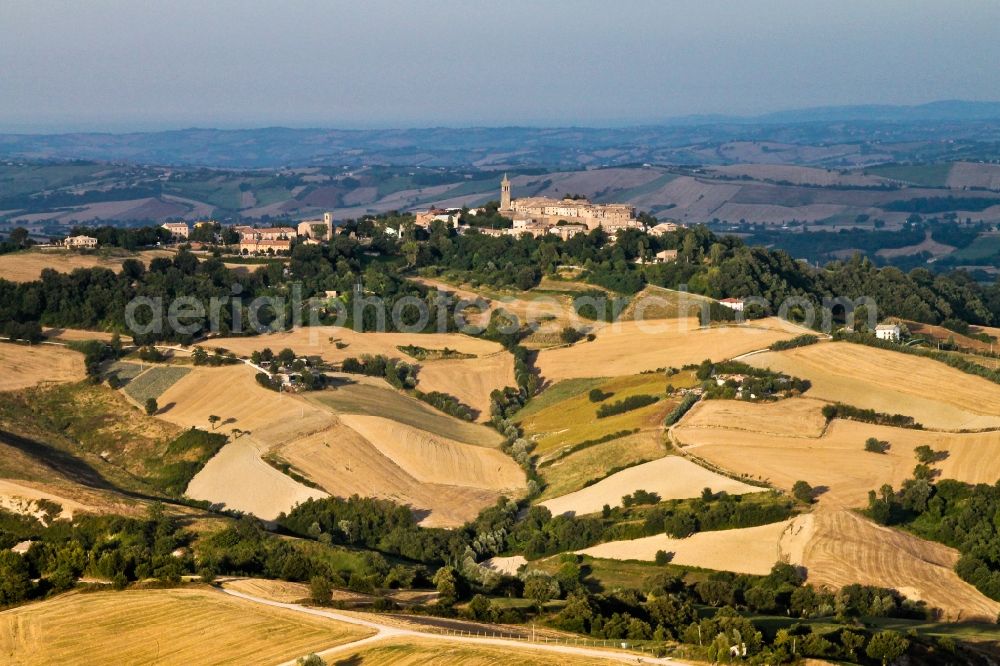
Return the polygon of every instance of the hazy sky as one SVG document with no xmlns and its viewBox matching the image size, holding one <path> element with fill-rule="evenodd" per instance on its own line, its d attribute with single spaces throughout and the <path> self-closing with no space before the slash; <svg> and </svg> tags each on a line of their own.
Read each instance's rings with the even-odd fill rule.
<svg viewBox="0 0 1000 666">
<path fill-rule="evenodd" d="M 394 127 L 492 125 L 629 124 L 700 113 L 751 114 L 788 108 L 861 103 L 918 103 L 942 99 L 1000 100 L 1000 3 L 993 0 L 534 0 L 368 0 L 338 1 L 172 0 L 160 2 L 137 0 L 0 0 L 0 131 L 126 130 L 201 127 Z"/>
</svg>

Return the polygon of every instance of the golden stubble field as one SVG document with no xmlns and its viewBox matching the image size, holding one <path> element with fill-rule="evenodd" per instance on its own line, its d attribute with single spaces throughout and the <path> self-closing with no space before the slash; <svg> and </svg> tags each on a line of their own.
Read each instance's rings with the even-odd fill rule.
<svg viewBox="0 0 1000 666">
<path fill-rule="evenodd" d="M 939 362 L 911 355 L 844 342 L 816 344 L 784 351 L 763 353 L 747 357 L 746 362 L 759 368 L 768 368 L 812 381 L 808 396 L 833 402 L 837 401 L 885 413 L 911 416 L 928 428 L 947 430 L 1000 428 L 1000 386 L 985 379 L 968 374 Z"/>
<path fill-rule="evenodd" d="M 549 381 L 583 377 L 631 375 L 658 368 L 679 367 L 709 359 L 720 361 L 765 348 L 779 340 L 789 339 L 804 332 L 801 328 L 777 318 L 769 318 L 738 325 L 701 328 L 696 318 L 679 318 L 654 321 L 626 321 L 596 326 L 596 340 L 589 342 L 579 342 L 571 346 L 543 350 L 539 352 L 536 365 L 542 376 Z"/>
<path fill-rule="evenodd" d="M 325 326 L 299 328 L 292 331 L 252 337 L 220 338 L 213 340 L 212 345 L 223 347 L 239 355 L 247 356 L 266 347 L 271 349 L 276 353 L 287 346 L 300 355 L 316 355 L 331 363 L 339 363 L 349 357 L 359 357 L 366 354 L 384 356 L 421 366 L 417 376 L 419 389 L 426 392 L 439 391 L 450 394 L 479 412 L 479 421 L 489 419 L 489 395 L 494 389 L 515 385 L 513 357 L 496 343 L 460 334 L 359 333 L 347 328 Z M 474 358 L 417 361 L 397 348 L 410 345 L 435 350 L 451 349 L 466 354 L 473 354 Z"/>
<path fill-rule="evenodd" d="M 16 390 L 51 382 L 69 382 L 84 379 L 84 364 L 82 355 L 66 348 L 52 345 L 24 345 L 0 342 L 0 388 L 0 392 Z"/>
<path fill-rule="evenodd" d="M 47 268 L 66 273 L 78 268 L 90 268 L 101 267 L 117 271 L 128 256 L 103 256 L 99 254 L 81 254 L 73 251 L 63 250 L 42 251 L 29 250 L 0 256 L 0 278 L 16 282 L 27 282 L 39 279 L 42 271 Z M 173 253 L 166 250 L 150 250 L 137 253 L 134 257 L 146 263 L 157 257 L 172 257 Z"/>
<path fill-rule="evenodd" d="M 766 481 L 788 491 L 800 478 L 823 490 L 818 498 L 819 503 L 844 508 L 865 507 L 868 492 L 886 483 L 898 488 L 902 481 L 910 477 L 917 462 L 913 449 L 925 444 L 936 450 L 947 452 L 947 458 L 935 464 L 943 478 L 952 478 L 970 483 L 994 483 L 1000 476 L 1000 432 L 954 433 L 897 428 L 836 419 L 824 429 L 820 401 L 798 398 L 759 405 L 735 401 L 710 401 L 697 405 L 672 431 L 673 438 L 687 452 L 734 473 Z M 890 449 L 884 454 L 865 452 L 864 443 L 870 436 L 890 442 Z"/>
<path fill-rule="evenodd" d="M 217 430 L 230 434 L 234 428 L 250 434 L 233 434 L 229 443 L 192 479 L 187 494 L 250 512 L 269 520 L 309 497 L 360 495 L 390 499 L 412 507 L 424 525 L 453 527 L 462 524 L 503 495 L 520 497 L 525 487 L 525 475 L 512 459 L 493 447 L 498 439 L 495 432 L 436 413 L 421 403 L 371 379 L 303 397 L 266 390 L 256 384 L 253 370 L 243 364 L 218 368 L 196 368 L 161 396 L 161 418 L 183 426 L 210 429 L 208 418 L 212 413 L 223 419 Z M 299 483 L 263 461 L 269 454 L 287 462 L 298 472 L 322 487 L 322 491 Z M 471 439 L 482 430 L 483 438 L 474 445 L 438 433 L 445 430 Z M 393 419 L 394 406 L 406 411 L 406 422 Z"/>
<path fill-rule="evenodd" d="M 959 554 L 953 549 L 892 529 L 881 527 L 854 512 L 867 504 L 867 492 L 888 483 L 898 488 L 917 464 L 913 450 L 922 443 L 949 455 L 933 466 L 945 477 L 973 483 L 994 483 L 1000 476 L 1000 432 L 958 434 L 887 427 L 836 419 L 825 428 L 820 412 L 822 402 L 801 397 L 768 404 L 756 404 L 734 401 L 710 401 L 699 404 L 670 432 L 683 451 L 729 471 L 761 479 L 788 491 L 797 480 L 805 480 L 819 491 L 809 532 L 797 557 L 789 560 L 806 568 L 810 582 L 837 587 L 855 582 L 893 587 L 907 596 L 941 609 L 949 619 L 995 618 L 1000 606 L 958 578 L 953 569 Z M 864 452 L 864 442 L 869 436 L 890 442 L 891 448 L 884 454 Z"/>
<path fill-rule="evenodd" d="M 0 660 L 13 666 L 46 663 L 157 664 L 162 665 L 276 663 L 364 638 L 375 632 L 365 628 L 238 600 L 208 589 L 169 589 L 66 594 L 54 599 L 0 612 Z"/>
</svg>

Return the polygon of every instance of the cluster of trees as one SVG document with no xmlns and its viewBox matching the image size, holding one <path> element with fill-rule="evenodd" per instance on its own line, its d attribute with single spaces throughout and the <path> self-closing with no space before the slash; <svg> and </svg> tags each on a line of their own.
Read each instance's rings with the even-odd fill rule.
<svg viewBox="0 0 1000 666">
<path fill-rule="evenodd" d="M 996 518 L 1000 513 L 1000 484 L 970 484 L 948 479 L 932 482 L 927 467 L 929 462 L 940 460 L 940 454 L 927 448 L 930 452 L 923 450 L 918 454 L 918 460 L 927 460 L 918 464 L 913 478 L 906 480 L 898 491 L 887 485 L 869 493 L 868 515 L 881 524 L 901 525 L 921 536 L 956 548 L 962 554 L 955 568 L 959 576 L 993 599 L 1000 600 L 1000 532 L 997 528 Z"/>
<path fill-rule="evenodd" d="M 820 339 L 816 336 L 811 334 L 803 334 L 787 340 L 780 340 L 773 343 L 770 348 L 773 351 L 781 351 L 809 345 L 817 343 Z"/>
<path fill-rule="evenodd" d="M 126 249 L 132 251 L 146 247 L 155 246 L 159 243 L 168 243 L 171 239 L 171 232 L 159 225 L 154 225 L 135 227 L 122 227 L 107 225 L 103 226 L 76 226 L 71 229 L 69 236 L 86 235 L 96 238 L 100 247 L 114 247 Z"/>
<path fill-rule="evenodd" d="M 360 358 L 350 357 L 344 359 L 341 365 L 341 370 L 346 373 L 359 374 L 384 378 L 389 384 L 398 389 L 407 390 L 415 388 L 417 381 L 416 377 L 417 367 L 395 359 L 391 359 L 383 355 L 366 355 Z"/>
<path fill-rule="evenodd" d="M 664 425 L 668 427 L 673 425 L 679 421 L 699 400 L 700 396 L 694 393 L 687 393 L 675 407 L 670 410 L 665 418 Z"/>
<path fill-rule="evenodd" d="M 853 420 L 880 425 L 885 425 L 895 427 L 915 429 L 923 429 L 922 424 L 916 422 L 913 417 L 899 414 L 888 414 L 869 409 L 860 408 L 842 403 L 835 403 L 822 406 L 822 414 L 828 421 L 836 418 Z"/>
<path fill-rule="evenodd" d="M 736 361 L 726 361 L 714 363 L 707 359 L 697 366 L 693 366 L 697 378 L 703 381 L 703 394 L 706 399 L 732 399 L 739 395 L 744 399 L 759 401 L 773 400 L 779 397 L 787 397 L 805 392 L 812 384 L 807 380 L 790 376 L 767 369 L 758 368 Z M 743 376 L 740 380 L 730 377 L 725 379 L 721 385 L 716 381 L 711 381 L 715 376 L 728 374 Z"/>
<path fill-rule="evenodd" d="M 10 231 L 4 239 L 0 243 L 0 255 L 21 250 L 30 247 L 33 243 L 30 237 L 28 230 L 22 227 L 17 227 Z"/>
<path fill-rule="evenodd" d="M 216 348 L 211 355 L 202 347 L 196 346 L 192 353 L 192 358 L 194 365 L 205 365 L 214 367 L 239 363 L 240 361 L 233 353 L 221 348 Z"/>
<path fill-rule="evenodd" d="M 429 404 L 439 410 L 462 420 L 471 421 L 475 420 L 475 413 L 473 409 L 459 400 L 455 396 L 439 391 L 424 392 L 417 389 L 414 389 L 412 394 L 417 398 Z"/>
<path fill-rule="evenodd" d="M 640 394 L 630 396 L 612 403 L 606 403 L 599 406 L 596 412 L 596 418 L 600 419 L 634 410 L 656 403 L 661 399 L 660 396 L 644 394 Z"/>
</svg>

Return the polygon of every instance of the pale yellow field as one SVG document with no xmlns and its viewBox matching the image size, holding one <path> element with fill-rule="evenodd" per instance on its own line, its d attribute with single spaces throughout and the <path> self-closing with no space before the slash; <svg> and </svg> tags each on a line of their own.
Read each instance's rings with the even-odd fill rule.
<svg viewBox="0 0 1000 666">
<path fill-rule="evenodd" d="M 813 536 L 806 546 L 802 563 L 807 569 L 809 582 L 836 588 L 853 583 L 895 588 L 908 597 L 923 601 L 944 611 L 946 621 L 969 620 L 977 618 L 994 622 L 1000 609 L 1000 603 L 989 599 L 958 577 L 953 568 L 958 558 L 958 552 L 941 544 L 923 540 L 904 532 L 879 526 L 848 511 L 819 511 L 815 512 Z"/>
<path fill-rule="evenodd" d="M 83 355 L 62 347 L 47 345 L 22 345 L 3 342 L 0 346 L 0 365 L 3 369 L 0 373 L 0 391 L 18 390 L 48 382 L 65 382 L 82 380 L 84 376 Z"/>
<path fill-rule="evenodd" d="M 6 479 L 0 479 L 0 507 L 22 515 L 31 515 L 42 519 L 44 512 L 38 509 L 37 501 L 46 500 L 58 503 L 62 508 L 59 518 L 71 519 L 75 513 L 88 512 L 97 513 L 95 508 L 36 487 L 22 484 Z"/>
<path fill-rule="evenodd" d="M 113 338 L 113 333 L 102 331 L 93 331 L 78 329 L 54 328 L 46 328 L 42 332 L 48 340 L 60 342 L 68 342 L 88 340 L 100 340 L 109 341 Z M 129 341 L 129 336 L 121 336 L 123 342 Z"/>
<path fill-rule="evenodd" d="M 809 530 L 800 528 L 796 521 L 808 521 L 808 516 L 756 527 L 696 533 L 684 539 L 674 539 L 661 534 L 628 541 L 618 541 L 599 544 L 578 552 L 596 558 L 651 561 L 655 559 L 656 552 L 662 550 L 674 554 L 671 562 L 675 564 L 742 573 L 763 575 L 768 573 L 776 562 L 789 560 L 791 551 L 801 549 L 792 542 L 807 541 Z"/>
<path fill-rule="evenodd" d="M 13 253 L 0 256 L 0 278 L 16 282 L 27 282 L 39 279 L 42 270 L 47 268 L 66 273 L 78 268 L 104 267 L 117 272 L 127 256 L 115 257 L 103 257 L 99 255 L 85 255 L 69 251 L 58 250 L 54 251 L 30 251 Z M 146 263 L 158 256 L 173 256 L 171 252 L 162 250 L 144 251 L 134 256 Z"/>
<path fill-rule="evenodd" d="M 813 384 L 806 396 L 832 401 L 837 401 L 886 413 L 896 413 L 911 416 L 928 428 L 957 430 L 1000 427 L 1000 386 L 980 377 L 973 376 L 930 359 L 844 342 L 817 344 L 779 352 L 771 352 L 747 357 L 746 362 L 757 367 L 765 367 L 810 380 Z"/>
<path fill-rule="evenodd" d="M 409 407 L 413 399 L 390 391 L 399 402 L 385 402 L 386 417 L 338 413 L 318 400 L 270 391 L 257 386 L 252 369 L 242 364 L 217 368 L 196 368 L 160 397 L 161 418 L 182 426 L 209 428 L 208 417 L 212 413 L 224 419 L 217 431 L 229 433 L 233 428 L 251 432 L 232 439 L 194 478 L 186 494 L 270 519 L 311 497 L 360 495 L 390 499 L 412 507 L 425 526 L 461 526 L 503 495 L 518 497 L 523 495 L 526 481 L 523 472 L 512 459 L 490 445 L 496 441 L 494 431 L 454 420 L 455 425 L 484 431 L 483 446 L 463 443 L 392 418 L 394 407 Z M 291 464 L 296 471 L 324 488 L 310 488 L 267 464 L 262 458 L 272 453 Z M 431 413 L 430 417 L 450 424 L 453 419 Z M 331 396 L 351 391 L 351 386 L 330 391 Z"/>
<path fill-rule="evenodd" d="M 48 663 L 157 664 L 165 665 L 275 663 L 363 638 L 374 633 L 369 630 L 329 620 L 239 601 L 213 591 L 198 589 L 180 590 L 148 590 L 67 595 L 0 613 L 0 660 L 13 665 Z"/>
<path fill-rule="evenodd" d="M 344 649 L 331 654 L 327 663 L 348 664 L 362 664 L 366 666 L 506 666 L 514 662 L 522 666 L 551 666 L 556 663 L 584 666 L 598 666 L 627 660 L 634 663 L 635 657 L 624 657 L 616 659 L 584 656 L 570 653 L 536 650 L 508 644 L 487 645 L 460 641 L 446 641 L 422 638 L 406 638 L 380 641 L 356 650 Z"/>
<path fill-rule="evenodd" d="M 923 444 L 948 453 L 948 458 L 935 464 L 944 478 L 952 478 L 971 483 L 994 483 L 1000 476 L 1000 432 L 958 434 L 895 428 L 843 420 L 834 420 L 821 437 L 815 430 L 815 417 L 801 414 L 801 407 L 812 401 L 801 400 L 799 406 L 792 406 L 787 416 L 780 412 L 785 401 L 762 406 L 732 400 L 725 409 L 732 413 L 731 425 L 711 426 L 718 413 L 712 400 L 697 407 L 671 432 L 686 451 L 731 472 L 767 481 L 788 491 L 800 479 L 825 490 L 817 497 L 821 504 L 843 507 L 866 506 L 868 492 L 888 482 L 897 488 L 910 475 L 917 462 L 913 450 Z M 889 441 L 892 447 L 884 454 L 864 452 L 864 441 L 870 437 Z M 774 416 L 770 426 L 760 432 L 749 431 L 742 426 L 746 422 L 765 417 L 769 411 Z M 802 435 L 794 435 L 796 423 L 810 424 L 802 428 Z"/>
<path fill-rule="evenodd" d="M 502 351 L 502 346 L 496 343 L 456 333 L 441 334 L 375 333 L 360 333 L 348 328 L 327 326 L 297 328 L 292 331 L 249 337 L 216 338 L 211 345 L 223 347 L 239 355 L 249 356 L 251 352 L 268 347 L 276 353 L 287 346 L 300 355 L 317 355 L 332 363 L 338 363 L 349 357 L 359 357 L 364 354 L 379 354 L 413 363 L 413 360 L 398 350 L 397 346 L 413 345 L 433 349 L 450 348 L 460 352 L 483 356 Z M 469 368 L 473 368 L 477 359 L 466 359 Z M 347 346 L 342 349 L 335 347 L 338 341 Z"/>
<path fill-rule="evenodd" d="M 386 418 L 361 415 L 341 415 L 341 421 L 370 442 L 384 455 L 397 463 L 422 483 L 451 484 L 490 490 L 518 492 L 524 488 L 525 481 L 523 472 L 513 459 L 496 449 L 465 444 L 447 439 Z"/>
<path fill-rule="evenodd" d="M 798 397 L 775 402 L 757 403 L 734 400 L 703 400 L 693 407 L 683 421 L 684 428 L 706 427 L 711 428 L 726 428 L 751 431 L 755 433 L 788 436 L 819 437 L 826 427 L 826 419 L 822 416 L 821 409 L 824 402 Z"/>
<path fill-rule="evenodd" d="M 627 375 L 658 368 L 679 367 L 706 359 L 723 360 L 768 347 L 776 341 L 793 337 L 802 333 L 800 328 L 776 318 L 768 318 L 741 325 L 699 328 L 696 318 L 680 318 L 671 320 L 618 322 L 600 327 L 593 342 L 580 342 L 571 346 L 539 351 L 536 364 L 543 377 L 550 381 L 579 377 Z"/>
<path fill-rule="evenodd" d="M 422 483 L 399 462 L 386 456 L 370 441 L 342 422 L 331 428 L 281 446 L 276 452 L 299 471 L 335 495 L 346 497 L 354 494 L 391 500 L 413 508 L 425 527 L 455 527 L 475 517 L 481 509 L 493 504 L 500 495 L 496 490 L 477 487 L 482 484 L 465 473 L 441 483 Z M 482 461 L 476 452 L 488 452 L 492 450 L 461 444 L 463 448 L 444 451 L 458 459 L 474 459 Z M 509 495 L 521 496 L 523 489 Z"/>
<path fill-rule="evenodd" d="M 255 369 L 243 364 L 215 367 L 197 367 L 174 384 L 157 400 L 160 408 L 159 418 L 183 427 L 197 427 L 209 429 L 208 415 L 218 415 L 222 420 L 217 426 L 218 432 L 229 432 L 233 427 L 244 431 L 250 430 L 254 439 L 271 446 L 329 427 L 334 421 L 333 415 L 293 395 L 271 391 L 258 385 L 254 379 Z"/>
<path fill-rule="evenodd" d="M 663 500 L 692 498 L 700 495 L 706 486 L 716 492 L 724 491 L 733 495 L 760 492 L 764 489 L 736 481 L 703 468 L 687 459 L 677 456 L 669 456 L 625 469 L 595 484 L 574 492 L 542 502 L 554 515 L 569 514 L 579 515 L 599 512 L 605 504 L 616 507 L 621 505 L 623 495 L 630 494 L 639 489 L 657 493 Z"/>
<path fill-rule="evenodd" d="M 513 356 L 506 352 L 497 352 L 475 359 L 445 359 L 422 362 L 417 376 L 419 389 L 426 392 L 437 391 L 449 394 L 478 412 L 477 421 L 482 422 L 488 421 L 490 417 L 490 393 L 495 389 L 516 385 Z"/>
</svg>

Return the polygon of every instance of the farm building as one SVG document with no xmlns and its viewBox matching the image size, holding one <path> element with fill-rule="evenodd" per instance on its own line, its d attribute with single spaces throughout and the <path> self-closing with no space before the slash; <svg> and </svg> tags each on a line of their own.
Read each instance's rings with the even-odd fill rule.
<svg viewBox="0 0 1000 666">
<path fill-rule="evenodd" d="M 719 303 L 724 306 L 729 308 L 735 311 L 742 312 L 744 309 L 744 303 L 743 299 L 733 298 L 720 299 Z"/>
<path fill-rule="evenodd" d="M 72 236 L 65 239 L 63 243 L 66 247 L 77 248 L 92 249 L 97 247 L 98 243 L 96 238 L 83 235 L 79 235 L 77 236 Z"/>
<path fill-rule="evenodd" d="M 183 222 L 166 222 L 160 226 L 170 232 L 173 238 L 177 240 L 185 240 L 189 238 L 190 231 L 187 223 Z"/>
<path fill-rule="evenodd" d="M 876 326 L 875 332 L 877 339 L 895 342 L 901 341 L 901 329 L 899 325 L 893 324 L 881 324 Z"/>
</svg>

